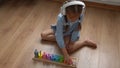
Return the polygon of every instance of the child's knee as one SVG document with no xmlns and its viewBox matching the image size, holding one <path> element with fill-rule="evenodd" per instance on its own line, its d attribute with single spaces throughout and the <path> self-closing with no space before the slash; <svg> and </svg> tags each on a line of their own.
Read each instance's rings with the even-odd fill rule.
<svg viewBox="0 0 120 68">
<path fill-rule="evenodd" d="M 88 43 L 89 41 L 90 40 L 85 40 L 84 43 Z"/>
<path fill-rule="evenodd" d="M 46 36 L 46 33 L 44 32 L 41 33 L 41 37 L 43 40 Z"/>
</svg>

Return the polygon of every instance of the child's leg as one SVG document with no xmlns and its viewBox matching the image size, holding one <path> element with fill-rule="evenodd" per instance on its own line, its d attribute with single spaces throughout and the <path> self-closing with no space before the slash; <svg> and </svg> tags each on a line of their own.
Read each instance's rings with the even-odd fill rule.
<svg viewBox="0 0 120 68">
<path fill-rule="evenodd" d="M 55 37 L 54 33 L 52 29 L 50 29 L 43 31 L 41 34 L 41 36 L 42 40 L 53 41 L 55 41 Z"/>
<path fill-rule="evenodd" d="M 87 46 L 88 47 L 95 48 L 93 49 L 97 48 L 97 47 L 96 43 L 93 42 L 89 40 L 86 40 L 82 42 L 79 40 L 75 42 L 71 42 L 66 48 L 69 54 L 71 54 L 83 47 Z"/>
<path fill-rule="evenodd" d="M 54 41 L 55 42 L 56 41 L 54 33 L 52 29 L 50 29 L 43 31 L 41 34 L 42 41 L 43 40 L 50 41 Z M 68 44 L 69 40 L 69 36 L 65 36 L 67 37 L 64 37 L 65 44 Z"/>
</svg>

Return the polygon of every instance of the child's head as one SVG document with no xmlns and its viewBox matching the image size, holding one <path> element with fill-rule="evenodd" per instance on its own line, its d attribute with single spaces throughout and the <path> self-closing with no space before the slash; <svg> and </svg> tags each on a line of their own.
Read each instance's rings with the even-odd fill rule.
<svg viewBox="0 0 120 68">
<path fill-rule="evenodd" d="M 62 11 L 61 11 L 63 15 L 66 15 L 67 19 L 73 21 L 77 20 L 80 16 L 80 14 L 82 14 L 84 10 L 85 6 L 86 5 L 82 2 L 77 0 L 70 0 L 66 2 L 65 3 L 62 8 Z"/>
<path fill-rule="evenodd" d="M 77 20 L 80 16 L 80 15 L 82 12 L 82 6 L 80 5 L 73 5 L 66 8 L 66 15 L 67 19 L 73 21 Z"/>
</svg>

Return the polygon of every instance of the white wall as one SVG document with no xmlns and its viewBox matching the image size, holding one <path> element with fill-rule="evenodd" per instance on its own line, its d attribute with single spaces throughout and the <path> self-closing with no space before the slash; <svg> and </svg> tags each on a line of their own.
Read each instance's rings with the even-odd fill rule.
<svg viewBox="0 0 120 68">
<path fill-rule="evenodd" d="M 115 5 L 119 5 L 120 7 L 120 0 L 84 0 L 86 1 L 90 1 L 95 2 L 108 4 Z"/>
</svg>

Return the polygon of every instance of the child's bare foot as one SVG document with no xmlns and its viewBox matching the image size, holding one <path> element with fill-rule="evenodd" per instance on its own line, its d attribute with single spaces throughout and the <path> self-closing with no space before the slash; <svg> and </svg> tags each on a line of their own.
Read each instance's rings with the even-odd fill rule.
<svg viewBox="0 0 120 68">
<path fill-rule="evenodd" d="M 97 44 L 92 41 L 88 40 L 87 40 L 83 42 L 85 43 L 85 45 L 94 49 L 96 49 L 97 48 Z"/>
</svg>

